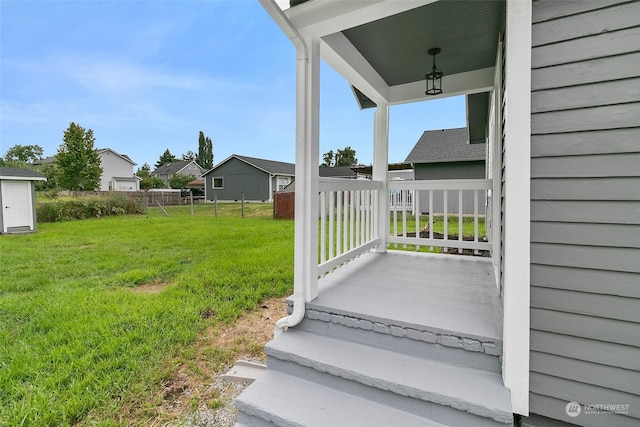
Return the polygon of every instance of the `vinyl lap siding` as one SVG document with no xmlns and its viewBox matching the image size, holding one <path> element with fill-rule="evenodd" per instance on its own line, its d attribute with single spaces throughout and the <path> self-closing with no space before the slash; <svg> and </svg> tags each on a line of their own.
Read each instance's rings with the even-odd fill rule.
<svg viewBox="0 0 640 427">
<path fill-rule="evenodd" d="M 640 426 L 640 251 L 640 66 L 640 2 L 539 0 L 533 2 L 531 196 L 531 316 L 530 409 L 532 413 L 584 426 Z M 570 400 L 585 404 L 629 404 L 628 413 L 568 416 L 564 408 Z"/>
</svg>

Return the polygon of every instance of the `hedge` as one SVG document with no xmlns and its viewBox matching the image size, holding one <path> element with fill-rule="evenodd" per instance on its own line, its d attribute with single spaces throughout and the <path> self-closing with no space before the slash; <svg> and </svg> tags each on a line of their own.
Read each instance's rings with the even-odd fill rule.
<svg viewBox="0 0 640 427">
<path fill-rule="evenodd" d="M 117 194 L 105 196 L 88 196 L 41 201 L 36 204 L 36 213 L 38 222 L 55 222 L 91 218 L 99 218 L 107 216 L 144 213 L 144 207 L 141 200 L 135 200 L 125 195 Z"/>
</svg>

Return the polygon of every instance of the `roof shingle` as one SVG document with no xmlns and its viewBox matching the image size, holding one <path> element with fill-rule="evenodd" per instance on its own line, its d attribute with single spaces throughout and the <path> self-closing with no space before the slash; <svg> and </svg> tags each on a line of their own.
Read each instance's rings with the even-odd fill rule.
<svg viewBox="0 0 640 427">
<path fill-rule="evenodd" d="M 406 158 L 405 163 L 430 163 L 453 162 L 485 160 L 486 150 L 486 144 L 469 144 L 467 128 L 456 128 L 454 129 L 432 130 L 424 132 L 412 150 Z"/>
</svg>

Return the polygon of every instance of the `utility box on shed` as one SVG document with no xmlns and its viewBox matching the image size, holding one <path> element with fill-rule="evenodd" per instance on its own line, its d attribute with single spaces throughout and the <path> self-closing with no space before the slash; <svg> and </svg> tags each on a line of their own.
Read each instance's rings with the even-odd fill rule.
<svg viewBox="0 0 640 427">
<path fill-rule="evenodd" d="M 34 181 L 46 181 L 46 178 L 42 175 L 29 169 L 0 167 L 0 233 L 9 233 L 35 231 L 36 227 L 35 190 Z"/>
</svg>

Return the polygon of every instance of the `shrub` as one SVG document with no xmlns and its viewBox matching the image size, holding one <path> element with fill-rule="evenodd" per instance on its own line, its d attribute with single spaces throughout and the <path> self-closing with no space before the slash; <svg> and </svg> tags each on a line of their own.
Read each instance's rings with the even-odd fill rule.
<svg viewBox="0 0 640 427">
<path fill-rule="evenodd" d="M 39 202 L 36 207 L 37 222 L 55 222 L 91 218 L 99 218 L 106 216 L 143 213 L 143 207 L 140 200 L 135 200 L 123 194 L 114 193 L 106 196 L 84 196 L 73 198 L 56 199 L 43 201 Z"/>
</svg>

